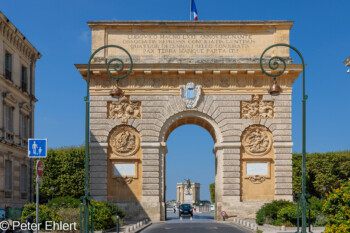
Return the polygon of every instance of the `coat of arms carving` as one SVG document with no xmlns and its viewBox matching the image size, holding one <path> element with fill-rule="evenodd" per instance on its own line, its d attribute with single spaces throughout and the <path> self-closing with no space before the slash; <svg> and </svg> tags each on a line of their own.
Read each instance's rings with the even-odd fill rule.
<svg viewBox="0 0 350 233">
<path fill-rule="evenodd" d="M 262 95 L 252 95 L 252 100 L 250 101 L 242 101 L 241 104 L 241 118 L 246 119 L 254 119 L 255 123 L 259 123 L 257 122 L 261 120 L 259 119 L 268 118 L 273 118 L 274 114 L 274 105 L 273 101 L 263 101 L 262 99 Z"/>
<path fill-rule="evenodd" d="M 196 107 L 201 94 L 201 90 L 202 86 L 200 85 L 195 85 L 193 82 L 189 82 L 185 85 L 179 85 L 181 97 L 184 101 L 185 102 L 186 108 L 191 109 Z"/>
<path fill-rule="evenodd" d="M 268 153 L 271 149 L 273 141 L 271 133 L 268 131 L 266 127 L 258 125 L 254 125 L 252 126 L 251 126 L 243 133 L 242 144 L 245 150 L 248 154 L 258 156 L 262 156 Z"/>
<path fill-rule="evenodd" d="M 140 119 L 141 115 L 141 111 L 140 102 L 131 102 L 128 97 L 124 96 L 119 100 L 121 101 L 117 102 L 110 102 L 108 108 L 108 118 L 115 119 L 121 119 L 121 124 L 126 124 L 129 118 L 130 119 Z"/>
<path fill-rule="evenodd" d="M 139 134 L 132 128 L 127 126 L 124 126 L 117 128 L 111 135 L 109 143 L 114 154 L 118 156 L 127 157 L 134 155 L 138 150 L 140 145 L 140 139 Z"/>
</svg>

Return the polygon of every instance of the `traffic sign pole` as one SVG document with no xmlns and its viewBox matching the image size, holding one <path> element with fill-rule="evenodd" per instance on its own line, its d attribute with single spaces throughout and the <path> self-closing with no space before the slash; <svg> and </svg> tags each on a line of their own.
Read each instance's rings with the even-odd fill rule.
<svg viewBox="0 0 350 233">
<path fill-rule="evenodd" d="M 38 233 L 38 227 L 39 211 L 39 178 L 37 175 L 36 180 L 36 233 Z"/>
<path fill-rule="evenodd" d="M 36 224 L 37 228 L 36 229 L 36 233 L 38 233 L 38 229 L 39 211 L 39 180 L 40 182 L 43 176 L 44 169 L 44 165 L 42 161 L 40 160 L 38 160 L 36 166 L 37 175 L 36 178 Z"/>
</svg>

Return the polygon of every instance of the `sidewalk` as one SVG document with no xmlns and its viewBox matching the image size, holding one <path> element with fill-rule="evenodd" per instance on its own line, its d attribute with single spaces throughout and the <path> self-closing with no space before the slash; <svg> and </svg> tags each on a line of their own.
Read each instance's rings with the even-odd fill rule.
<svg viewBox="0 0 350 233">
<path fill-rule="evenodd" d="M 152 224 L 152 222 L 147 219 L 140 221 L 125 221 L 122 227 L 120 227 L 119 232 L 120 233 L 135 233 L 139 232 Z M 104 232 L 115 233 L 116 231 L 117 233 L 116 228 L 106 231 L 103 231 Z M 102 233 L 102 231 L 99 231 L 101 232 L 95 231 L 95 233 Z"/>
<path fill-rule="evenodd" d="M 242 219 L 234 218 L 234 220 L 232 221 L 224 221 L 227 223 L 231 222 L 230 223 L 238 226 L 247 230 L 249 230 L 252 232 L 256 232 L 256 230 L 260 230 L 264 233 L 294 233 L 297 231 L 297 227 L 287 227 L 275 226 L 267 224 L 262 225 L 256 225 L 255 220 L 249 219 Z M 311 227 L 311 231 L 314 233 L 320 233 L 324 232 L 325 228 L 326 227 Z M 301 226 L 298 231 L 301 232 Z M 309 232 L 309 228 L 307 228 L 307 232 Z"/>
</svg>

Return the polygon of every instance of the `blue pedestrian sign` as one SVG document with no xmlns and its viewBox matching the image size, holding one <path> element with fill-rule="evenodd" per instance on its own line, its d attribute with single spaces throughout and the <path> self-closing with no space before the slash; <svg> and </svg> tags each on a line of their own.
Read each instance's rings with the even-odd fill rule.
<svg viewBox="0 0 350 233">
<path fill-rule="evenodd" d="M 47 139 L 28 139 L 28 157 L 31 158 L 43 158 L 47 157 Z"/>
</svg>

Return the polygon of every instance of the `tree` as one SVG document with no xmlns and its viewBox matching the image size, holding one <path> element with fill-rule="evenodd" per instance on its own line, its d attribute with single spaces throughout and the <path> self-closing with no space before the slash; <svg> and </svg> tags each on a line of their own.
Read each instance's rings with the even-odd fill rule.
<svg viewBox="0 0 350 233">
<path fill-rule="evenodd" d="M 72 147 L 73 148 L 53 149 L 48 150 L 48 154 L 47 158 L 43 159 L 44 165 L 44 169 L 43 184 L 40 185 L 40 198 L 46 199 L 51 197 L 52 192 L 51 187 L 54 187 L 54 197 L 63 196 L 69 196 L 79 198 L 84 195 L 84 177 L 85 179 L 84 171 L 85 151 L 83 147 L 78 148 Z"/>
<path fill-rule="evenodd" d="M 333 188 L 339 188 L 341 183 L 347 181 L 350 176 L 350 151 L 342 151 L 338 152 L 315 153 L 306 155 L 306 166 L 307 172 L 306 177 L 306 181 L 307 192 L 313 196 L 321 198 L 323 197 L 323 187 L 326 187 L 326 192 L 330 191 Z M 301 193 L 301 154 L 293 154 L 293 193 Z"/>
<path fill-rule="evenodd" d="M 213 202 L 214 204 L 215 200 L 215 182 L 209 185 L 210 196 L 211 202 Z"/>
</svg>

